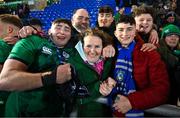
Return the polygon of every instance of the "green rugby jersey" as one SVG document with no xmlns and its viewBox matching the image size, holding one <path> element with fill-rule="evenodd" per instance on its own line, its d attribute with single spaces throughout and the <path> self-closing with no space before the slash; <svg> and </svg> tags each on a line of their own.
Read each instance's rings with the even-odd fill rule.
<svg viewBox="0 0 180 118">
<path fill-rule="evenodd" d="M 14 45 L 10 45 L 3 41 L 3 39 L 0 39 L 0 64 L 2 64 L 3 65 L 9 54 L 13 46 Z M 0 116 L 1 118 L 4 114 L 4 110 L 6 101 L 9 94 L 9 92 L 4 91 L 0 91 Z"/>
<path fill-rule="evenodd" d="M 26 117 L 41 116 L 61 116 L 61 112 L 62 106 L 61 101 L 56 93 L 55 87 L 53 86 L 49 86 L 51 87 L 44 87 L 28 91 L 20 92 L 12 92 L 7 101 L 6 106 L 5 116 L 12 116 L 14 117 L 19 116 L 23 117 L 28 116 Z M 55 68 L 59 63 L 58 57 L 57 54 L 56 49 L 52 44 L 47 41 L 47 39 L 43 39 L 37 36 L 33 35 L 21 40 L 22 41 L 17 42 L 15 46 L 13 48 L 8 58 L 18 60 L 22 62 L 28 66 L 28 72 L 41 72 L 51 70 Z"/>
<path fill-rule="evenodd" d="M 33 35 L 34 36 L 30 36 L 25 39 L 21 39 L 21 41 L 17 42 L 13 49 L 12 50 L 8 58 L 15 59 L 20 61 L 24 63 L 28 66 L 28 72 L 40 72 L 54 69 L 59 63 L 59 61 L 57 57 L 56 50 L 56 49 L 47 39 L 43 39 L 37 36 Z"/>
<path fill-rule="evenodd" d="M 3 39 L 0 39 L 0 64 L 4 64 L 4 63 L 8 56 L 13 46 L 14 45 L 10 45 L 3 41 Z"/>
</svg>

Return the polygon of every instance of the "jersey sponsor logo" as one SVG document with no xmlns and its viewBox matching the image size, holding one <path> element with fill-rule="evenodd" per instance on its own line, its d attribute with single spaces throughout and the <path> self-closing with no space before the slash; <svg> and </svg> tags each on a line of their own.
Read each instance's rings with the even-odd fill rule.
<svg viewBox="0 0 180 118">
<path fill-rule="evenodd" d="M 45 46 L 43 46 L 42 49 L 42 53 L 50 55 L 52 55 L 52 50 L 49 48 Z"/>
</svg>

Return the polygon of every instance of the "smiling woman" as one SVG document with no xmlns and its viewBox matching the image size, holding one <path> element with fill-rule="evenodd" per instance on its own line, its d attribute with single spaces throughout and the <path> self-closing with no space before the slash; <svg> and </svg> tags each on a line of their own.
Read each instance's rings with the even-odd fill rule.
<svg viewBox="0 0 180 118">
<path fill-rule="evenodd" d="M 170 80 L 171 87 L 170 91 L 170 95 L 168 99 L 168 103 L 175 105 L 177 105 L 178 98 L 180 98 L 180 96 L 179 92 L 175 92 L 176 90 L 180 90 L 180 82 L 179 78 L 180 74 L 180 54 L 176 53 L 179 51 L 180 51 L 180 29 L 176 25 L 170 24 L 163 28 L 161 35 L 160 46 L 158 49 L 158 50 L 160 53 L 162 58 L 165 62 L 167 67 Z"/>
<path fill-rule="evenodd" d="M 93 63 L 97 62 L 100 58 L 102 51 L 102 41 L 99 37 L 95 36 L 86 36 L 84 39 L 85 43 L 84 41 L 84 46 L 83 46 L 85 54 L 89 63 Z"/>
<path fill-rule="evenodd" d="M 102 50 L 109 42 L 110 44 L 111 39 L 112 40 L 110 36 L 97 29 L 92 29 L 94 30 L 88 30 L 86 31 L 83 39 L 82 42 L 84 52 L 87 59 L 87 62 L 91 63 L 95 63 L 96 62 L 101 58 Z M 107 38 L 108 40 L 106 41 L 105 39 Z"/>
<path fill-rule="evenodd" d="M 112 39 L 109 35 L 104 33 L 103 31 L 96 29 L 90 29 L 86 31 L 81 41 L 76 46 L 76 51 L 72 57 L 68 60 L 74 67 L 77 73 L 77 77 L 83 85 L 87 88 L 89 92 L 89 96 L 87 96 L 83 98 L 77 98 L 77 103 L 76 101 L 77 107 L 78 117 L 103 117 L 103 116 L 107 117 L 111 115 L 110 110 L 110 108 L 104 104 L 95 101 L 99 98 L 102 97 L 101 92 L 100 94 L 99 89 L 100 83 L 101 83 L 107 79 L 110 73 L 111 69 L 111 65 L 112 59 L 108 58 L 106 59 L 102 58 L 102 49 L 108 44 L 110 44 L 110 40 Z"/>
</svg>

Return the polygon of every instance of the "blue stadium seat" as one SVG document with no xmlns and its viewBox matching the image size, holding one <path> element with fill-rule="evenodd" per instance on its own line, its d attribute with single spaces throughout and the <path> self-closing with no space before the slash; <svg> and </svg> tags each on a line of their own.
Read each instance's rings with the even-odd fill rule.
<svg viewBox="0 0 180 118">
<path fill-rule="evenodd" d="M 43 29 L 47 31 L 50 28 L 51 22 L 57 18 L 62 18 L 71 19 L 72 15 L 74 10 L 80 8 L 85 8 L 89 12 L 90 18 L 90 25 L 91 27 L 95 27 L 96 26 L 98 10 L 99 7 L 104 5 L 108 5 L 115 9 L 115 1 L 113 0 L 60 0 L 60 1 L 51 5 L 46 7 L 44 10 L 45 11 L 31 11 L 30 13 L 30 17 L 38 18 L 41 19 L 44 24 Z M 127 9 L 127 14 L 129 11 L 129 9 Z"/>
</svg>

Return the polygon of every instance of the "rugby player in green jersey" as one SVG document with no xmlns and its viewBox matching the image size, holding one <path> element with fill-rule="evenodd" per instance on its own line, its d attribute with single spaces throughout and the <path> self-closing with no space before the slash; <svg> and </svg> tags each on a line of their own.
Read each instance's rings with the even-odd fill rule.
<svg viewBox="0 0 180 118">
<path fill-rule="evenodd" d="M 11 50 L 13 46 L 13 44 L 9 44 L 3 40 L 8 37 L 16 38 L 18 36 L 18 32 L 22 27 L 23 26 L 20 19 L 19 20 L 18 16 L 13 15 L 9 14 L 3 14 L 1 15 L 0 16 L 0 40 L 1 38 L 0 43 L 0 72 L 2 69 L 3 65 L 5 61 L 8 56 L 8 55 Z"/>
<path fill-rule="evenodd" d="M 9 14 L 4 14 L 0 15 L 0 74 L 3 67 L 3 65 L 9 54 L 14 44 L 9 44 L 3 40 L 9 37 L 13 38 L 12 39 L 16 38 L 17 40 L 18 32 L 22 27 L 22 24 L 20 18 L 19 20 L 18 16 L 13 15 Z M 4 113 L 4 111 L 6 100 L 9 94 L 9 92 L 1 91 L 0 92 L 0 117 L 2 117 Z"/>
<path fill-rule="evenodd" d="M 62 116 L 62 103 L 59 98 L 59 94 L 57 94 L 56 87 L 57 84 L 62 84 L 71 79 L 71 71 L 70 64 L 60 64 L 62 63 L 57 52 L 57 48 L 61 47 L 61 43 L 58 42 L 62 40 L 64 41 L 69 39 L 71 32 L 71 24 L 64 20 L 59 20 L 54 24 L 58 24 L 56 28 L 60 31 L 56 34 L 56 39 L 51 42 L 41 37 L 33 35 L 23 39 L 15 44 L 7 60 L 4 64 L 0 78 L 0 90 L 14 91 L 10 95 L 7 102 L 6 107 L 5 116 L 21 117 L 46 116 L 46 117 L 51 116 Z M 59 36 L 60 32 L 63 35 Z"/>
</svg>

